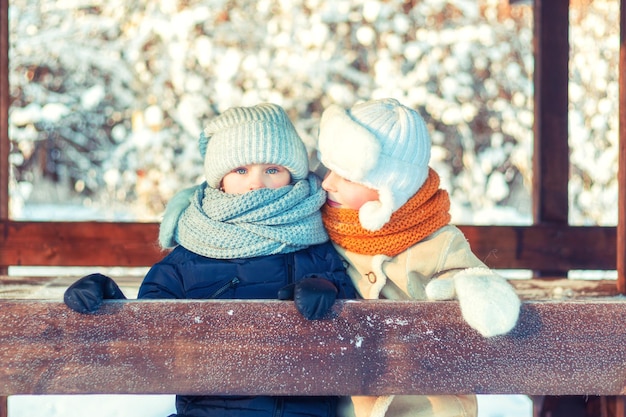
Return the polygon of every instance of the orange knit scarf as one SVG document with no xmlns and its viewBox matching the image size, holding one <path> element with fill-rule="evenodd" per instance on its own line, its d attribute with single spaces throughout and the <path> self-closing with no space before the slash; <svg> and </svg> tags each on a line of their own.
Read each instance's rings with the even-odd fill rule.
<svg viewBox="0 0 626 417">
<path fill-rule="evenodd" d="M 338 245 L 352 252 L 368 255 L 383 254 L 392 257 L 404 251 L 450 222 L 450 203 L 448 194 L 445 190 L 439 189 L 439 175 L 433 170 L 429 168 L 429 176 L 418 192 L 392 215 L 389 222 L 376 232 L 365 230 L 360 224 L 357 210 L 331 207 L 326 203 L 322 208 L 322 218 L 331 240 Z"/>
</svg>

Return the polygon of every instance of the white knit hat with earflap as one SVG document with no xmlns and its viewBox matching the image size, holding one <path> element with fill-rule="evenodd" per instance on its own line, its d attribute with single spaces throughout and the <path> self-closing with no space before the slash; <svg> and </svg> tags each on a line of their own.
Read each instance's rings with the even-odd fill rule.
<svg viewBox="0 0 626 417">
<path fill-rule="evenodd" d="M 199 143 L 200 152 L 204 160 L 204 171 L 207 183 L 210 187 L 218 188 L 224 176 L 234 169 L 243 166 L 253 164 L 275 164 L 283 166 L 288 169 L 291 174 L 292 181 L 298 181 L 306 178 L 309 172 L 307 151 L 303 142 L 283 108 L 274 104 L 265 103 L 250 107 L 234 107 L 227 110 L 209 122 L 200 136 Z"/>
<path fill-rule="evenodd" d="M 380 200 L 365 203 L 359 210 L 359 217 L 362 228 L 372 231 L 379 230 L 388 222 L 392 214 L 403 205 L 420 189 L 428 175 L 431 143 L 427 127 L 421 116 L 416 111 L 401 104 L 396 99 L 382 99 L 357 104 L 347 111 L 333 104 L 325 110 L 321 118 L 318 142 L 319 159 L 328 169 L 353 182 L 361 184 L 378 191 Z"/>
</svg>

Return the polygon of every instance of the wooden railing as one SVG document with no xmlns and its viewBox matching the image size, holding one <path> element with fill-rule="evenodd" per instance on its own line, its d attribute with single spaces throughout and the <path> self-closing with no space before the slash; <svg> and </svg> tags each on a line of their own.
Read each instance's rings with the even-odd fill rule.
<svg viewBox="0 0 626 417">
<path fill-rule="evenodd" d="M 21 300 L 0 302 L 0 321 L 12 324 L 0 327 L 0 395 L 33 394 L 145 393 L 314 395 L 437 394 L 460 393 L 549 395 L 624 395 L 626 388 L 626 300 L 610 300 L 524 303 L 517 327 L 508 335 L 485 339 L 463 322 L 456 302 L 345 301 L 336 303 L 331 320 L 307 321 L 298 314 L 292 302 L 268 301 L 123 301 L 107 302 L 97 315 L 82 315 L 69 310 L 63 303 Z"/>
</svg>

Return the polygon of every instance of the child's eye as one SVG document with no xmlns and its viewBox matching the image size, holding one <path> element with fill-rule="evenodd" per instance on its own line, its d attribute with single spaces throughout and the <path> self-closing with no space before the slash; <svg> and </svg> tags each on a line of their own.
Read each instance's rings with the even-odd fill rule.
<svg viewBox="0 0 626 417">
<path fill-rule="evenodd" d="M 242 167 L 241 167 L 234 169 L 232 172 L 243 175 L 247 173 L 247 169 Z"/>
<path fill-rule="evenodd" d="M 269 174 L 275 174 L 279 172 L 279 169 L 275 167 L 269 167 L 271 168 L 267 168 L 266 173 Z"/>
</svg>

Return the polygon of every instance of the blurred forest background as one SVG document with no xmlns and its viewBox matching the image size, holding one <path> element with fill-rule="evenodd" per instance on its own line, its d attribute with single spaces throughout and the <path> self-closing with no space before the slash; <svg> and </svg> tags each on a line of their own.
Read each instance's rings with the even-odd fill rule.
<svg viewBox="0 0 626 417">
<path fill-rule="evenodd" d="M 533 51 L 532 5 L 511 5 L 501 0 L 200 0 L 111 0 L 107 2 L 84 0 L 10 0 L 10 60 L 11 216 L 16 219 L 44 217 L 57 220 L 80 220 L 80 216 L 122 221 L 156 221 L 174 192 L 203 180 L 197 138 L 205 122 L 229 107 L 271 101 L 286 108 L 309 149 L 313 150 L 321 111 L 333 102 L 346 107 L 370 98 L 393 97 L 419 110 L 429 125 L 433 144 L 431 164 L 441 175 L 443 187 L 451 193 L 453 222 L 480 224 L 528 224 L 532 222 L 530 198 L 533 112 Z M 617 224 L 617 187 L 619 2 L 615 0 L 579 0 L 571 2 L 570 127 L 571 163 L 570 224 Z"/>
</svg>

